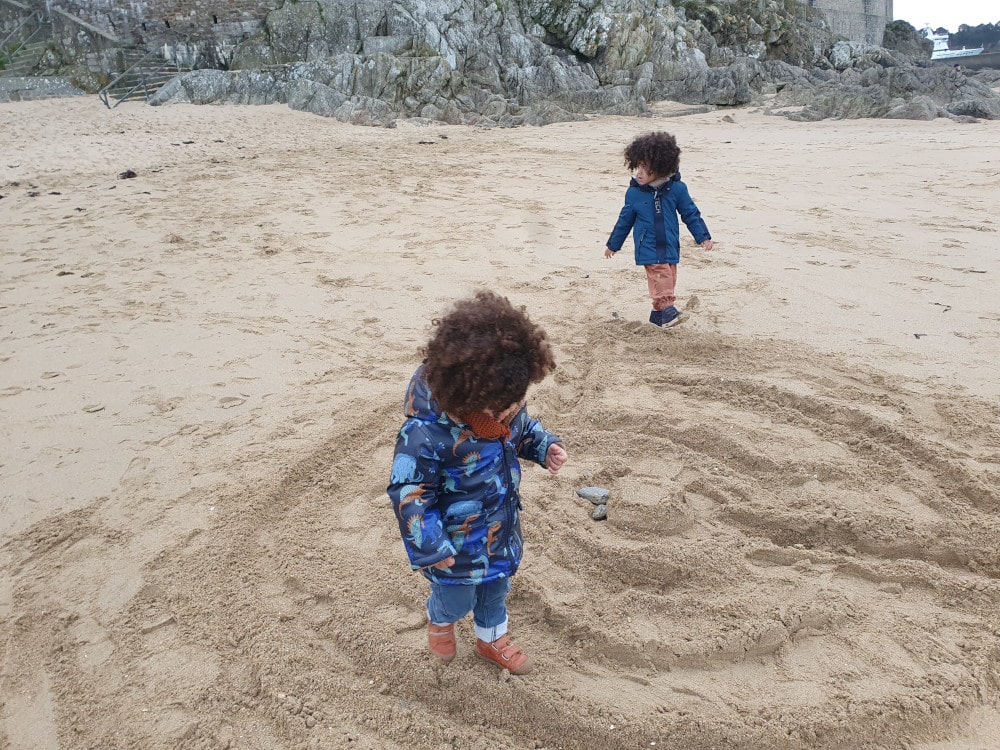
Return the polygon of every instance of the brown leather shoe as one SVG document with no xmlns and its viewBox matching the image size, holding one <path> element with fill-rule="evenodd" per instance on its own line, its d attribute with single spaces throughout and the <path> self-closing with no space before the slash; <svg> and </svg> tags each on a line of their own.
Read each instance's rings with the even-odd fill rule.
<svg viewBox="0 0 1000 750">
<path fill-rule="evenodd" d="M 516 675 L 522 675 L 530 672 L 533 667 L 530 657 L 517 646 L 509 641 L 506 634 L 492 642 L 487 642 L 477 638 L 476 649 L 477 653 L 485 659 L 492 662 Z"/>
<path fill-rule="evenodd" d="M 454 623 L 443 626 L 439 626 L 429 622 L 428 625 L 428 642 L 431 652 L 446 663 L 450 662 L 456 656 L 456 643 L 454 635 Z"/>
</svg>

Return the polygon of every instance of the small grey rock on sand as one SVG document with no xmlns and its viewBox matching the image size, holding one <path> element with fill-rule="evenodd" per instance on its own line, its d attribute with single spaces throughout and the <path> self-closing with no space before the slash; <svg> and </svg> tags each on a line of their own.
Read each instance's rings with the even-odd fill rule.
<svg viewBox="0 0 1000 750">
<path fill-rule="evenodd" d="M 611 493 L 608 489 L 591 486 L 582 488 L 577 491 L 577 495 L 582 498 L 588 500 L 596 505 L 607 504 Z"/>
</svg>

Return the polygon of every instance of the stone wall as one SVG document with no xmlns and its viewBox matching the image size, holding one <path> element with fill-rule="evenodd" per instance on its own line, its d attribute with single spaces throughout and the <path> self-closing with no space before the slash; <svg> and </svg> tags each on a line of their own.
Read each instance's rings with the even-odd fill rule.
<svg viewBox="0 0 1000 750">
<path fill-rule="evenodd" d="M 893 0 L 808 0 L 809 5 L 823 12 L 827 19 L 833 32 L 853 41 L 862 41 L 876 45 L 881 45 L 885 28 L 893 19 Z"/>
<path fill-rule="evenodd" d="M 166 32 L 172 32 L 171 36 L 200 40 L 222 37 L 239 37 L 254 33 L 259 29 L 266 14 L 282 4 L 282 0 L 124 0 L 47 0 L 51 6 L 57 6 L 95 26 L 106 30 L 121 38 L 137 37 L 141 39 L 155 38 Z"/>
<path fill-rule="evenodd" d="M 16 31 L 19 25 L 31 9 L 28 5 L 21 3 L 16 0 L 0 0 L 0 38 L 5 38 L 10 34 Z"/>
</svg>

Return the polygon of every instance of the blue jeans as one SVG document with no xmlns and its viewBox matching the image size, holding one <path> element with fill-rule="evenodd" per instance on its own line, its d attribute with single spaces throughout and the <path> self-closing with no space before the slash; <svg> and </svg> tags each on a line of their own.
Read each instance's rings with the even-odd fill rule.
<svg viewBox="0 0 1000 750">
<path fill-rule="evenodd" d="M 470 611 L 474 613 L 474 627 L 477 638 L 489 642 L 495 641 L 506 633 L 508 621 L 506 605 L 506 598 L 510 588 L 510 578 L 502 578 L 495 581 L 473 585 L 446 585 L 430 583 L 431 592 L 427 602 L 427 611 L 430 622 L 436 625 L 446 625 L 456 622 L 466 616 Z"/>
</svg>

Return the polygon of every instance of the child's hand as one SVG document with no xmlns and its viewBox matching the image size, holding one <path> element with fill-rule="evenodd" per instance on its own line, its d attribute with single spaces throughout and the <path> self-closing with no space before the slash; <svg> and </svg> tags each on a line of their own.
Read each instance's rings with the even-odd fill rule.
<svg viewBox="0 0 1000 750">
<path fill-rule="evenodd" d="M 713 250 L 714 244 L 712 239 L 708 239 L 699 244 L 704 250 L 709 251 Z"/>
<path fill-rule="evenodd" d="M 552 474 L 557 474 L 562 465 L 567 461 L 568 455 L 565 449 L 558 443 L 552 443 L 547 450 L 545 465 L 546 469 Z"/>
<path fill-rule="evenodd" d="M 606 248 L 604 255 L 605 258 L 613 258 L 616 252 L 610 248 Z"/>
<path fill-rule="evenodd" d="M 430 567 L 437 569 L 444 569 L 449 568 L 455 564 L 455 559 L 454 555 L 449 557 L 434 564 Z"/>
</svg>

